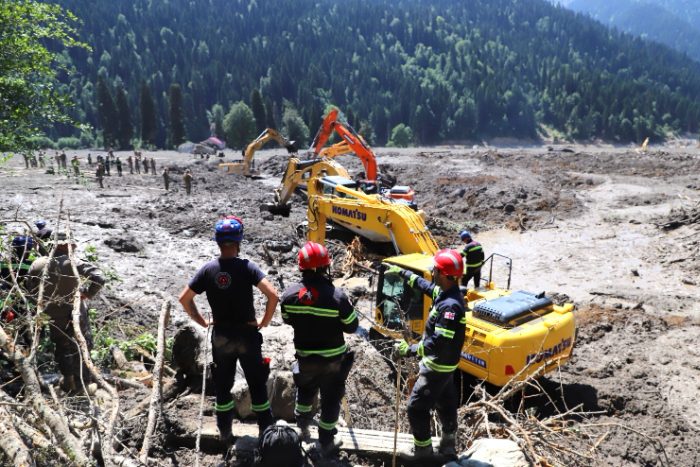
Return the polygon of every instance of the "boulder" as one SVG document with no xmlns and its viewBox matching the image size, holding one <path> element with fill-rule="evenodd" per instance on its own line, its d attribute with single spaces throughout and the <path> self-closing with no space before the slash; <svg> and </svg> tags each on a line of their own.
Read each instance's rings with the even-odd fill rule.
<svg viewBox="0 0 700 467">
<path fill-rule="evenodd" d="M 529 467 L 530 465 L 522 451 L 516 443 L 510 440 L 500 439 L 478 439 L 472 445 L 469 450 L 459 456 L 458 461 L 447 464 L 447 466 L 454 467 L 460 466 L 463 467 Z"/>
<path fill-rule="evenodd" d="M 294 413 L 296 390 L 291 371 L 279 370 L 281 371 L 273 371 L 268 378 L 267 388 L 271 406 L 275 418 L 283 419 L 292 423 L 295 419 Z M 251 406 L 251 398 L 245 378 L 239 366 L 237 370 L 236 381 L 232 390 L 236 414 L 240 419 L 254 418 Z M 318 397 L 314 402 L 314 413 L 318 408 Z"/>
</svg>

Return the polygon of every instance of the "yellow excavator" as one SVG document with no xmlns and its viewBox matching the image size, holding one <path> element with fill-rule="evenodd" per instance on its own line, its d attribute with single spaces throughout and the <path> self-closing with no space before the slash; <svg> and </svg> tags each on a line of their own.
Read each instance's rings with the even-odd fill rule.
<svg viewBox="0 0 700 467">
<path fill-rule="evenodd" d="M 290 141 L 276 130 L 267 128 L 242 151 L 243 160 L 239 161 L 220 163 L 219 168 L 224 170 L 230 174 L 239 174 L 248 177 L 253 177 L 259 175 L 254 170 L 254 158 L 255 152 L 262 148 L 265 144 L 271 141 L 276 141 L 280 146 L 285 148 L 289 154 L 295 154 L 298 152 L 294 141 Z"/>
<path fill-rule="evenodd" d="M 332 221 L 372 241 L 391 242 L 398 255 L 384 259 L 378 275 L 373 331 L 389 338 L 402 338 L 419 340 L 432 305 L 431 300 L 413 289 L 398 275 L 383 272 L 391 265 L 396 265 L 432 280 L 432 257 L 439 247 L 426 226 L 422 215 L 406 204 L 358 190 L 357 183 L 335 168 L 321 163 L 310 172 L 314 174 L 307 181 L 308 208 L 308 240 L 324 243 L 327 222 Z M 462 371 L 497 386 L 503 386 L 513 379 L 521 380 L 532 375 L 542 375 L 567 362 L 571 357 L 575 341 L 575 321 L 572 304 L 556 305 L 545 294 L 510 290 L 510 272 L 507 288 L 498 288 L 493 281 L 493 261 L 499 255 L 493 255 L 486 261 L 490 263 L 490 272 L 482 287 L 465 290 L 465 302 L 468 309 L 465 341 L 459 366 Z M 512 263 L 508 260 L 509 270 Z"/>
</svg>

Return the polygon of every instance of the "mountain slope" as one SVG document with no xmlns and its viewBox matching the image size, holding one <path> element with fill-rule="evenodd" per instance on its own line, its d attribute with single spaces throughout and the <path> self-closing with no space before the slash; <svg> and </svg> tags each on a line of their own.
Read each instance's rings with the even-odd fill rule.
<svg viewBox="0 0 700 467">
<path fill-rule="evenodd" d="M 697 131 L 700 115 L 700 66 L 661 46 L 610 31 L 596 22 L 541 0 L 471 0 L 435 0 L 428 4 L 419 0 L 349 0 L 341 5 L 329 0 L 233 0 L 97 2 L 62 0 L 63 4 L 84 21 L 83 34 L 94 50 L 91 54 L 75 53 L 68 57 L 79 73 L 67 83 L 79 106 L 78 116 L 97 126 L 94 86 L 100 74 L 114 87 L 123 82 L 137 123 L 138 90 L 142 81 L 148 82 L 159 108 L 161 145 L 167 120 L 167 90 L 171 83 L 179 83 L 183 90 L 188 135 L 192 140 L 206 137 L 209 126 L 205 112 L 218 102 L 228 108 L 233 101 L 248 100 L 252 90 L 258 87 L 278 123 L 284 105 L 294 105 L 314 130 L 326 105 L 333 102 L 353 117 L 353 124 L 375 132 L 377 145 L 385 142 L 390 128 L 399 123 L 410 124 L 421 144 L 496 136 L 534 137 L 542 124 L 578 139 L 599 138 L 622 141 L 642 141 L 646 136 L 661 137 L 665 131 Z"/>
<path fill-rule="evenodd" d="M 664 44 L 677 50 L 686 53 L 695 60 L 700 61 L 700 7 L 697 2 L 692 6 L 680 1 L 664 0 L 649 0 L 645 1 L 633 0 L 617 0 L 613 2 L 606 0 L 574 0 L 567 6 L 576 11 L 586 13 L 605 24 L 618 28 L 622 31 Z"/>
</svg>

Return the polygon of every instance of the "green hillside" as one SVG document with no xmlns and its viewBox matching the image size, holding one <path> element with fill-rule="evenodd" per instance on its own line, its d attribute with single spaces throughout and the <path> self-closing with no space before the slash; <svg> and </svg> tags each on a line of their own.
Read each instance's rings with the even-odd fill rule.
<svg viewBox="0 0 700 467">
<path fill-rule="evenodd" d="M 314 131 L 327 104 L 338 105 L 355 125 L 379 145 L 384 144 L 392 127 L 400 123 L 408 124 L 421 144 L 473 140 L 498 136 L 536 138 L 543 127 L 553 128 L 575 139 L 602 139 L 624 142 L 662 137 L 669 132 L 697 132 L 700 119 L 700 65 L 666 48 L 611 31 L 592 20 L 541 0 L 448 0 L 348 1 L 341 4 L 328 0 L 182 0 L 110 2 L 60 1 L 83 21 L 81 37 L 93 47 L 93 52 L 73 51 L 63 57 L 78 73 L 64 80 L 77 105 L 76 116 L 98 128 L 116 126 L 97 112 L 98 76 L 105 78 L 101 92 L 122 97 L 118 112 L 128 112 L 137 136 L 139 132 L 141 91 L 146 89 L 155 101 L 157 124 L 154 140 L 159 147 L 167 144 L 168 94 L 172 84 L 180 84 L 187 137 L 195 141 L 209 136 L 208 110 L 220 103 L 227 112 L 233 102 L 244 100 L 250 105 L 251 92 L 258 88 L 266 105 L 268 123 L 281 121 L 283 108 L 295 108 Z"/>
</svg>

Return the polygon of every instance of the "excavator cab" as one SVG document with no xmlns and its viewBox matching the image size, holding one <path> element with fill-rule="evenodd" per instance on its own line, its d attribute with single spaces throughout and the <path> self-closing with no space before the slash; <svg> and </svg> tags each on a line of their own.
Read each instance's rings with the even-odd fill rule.
<svg viewBox="0 0 700 467">
<path fill-rule="evenodd" d="M 546 374 L 569 360 L 573 352 L 576 330 L 573 304 L 557 305 L 542 292 L 536 293 L 497 288 L 491 280 L 494 272 L 490 271 L 485 286 L 467 291 L 465 298 L 466 320 L 465 338 L 458 369 L 496 386 L 503 386 L 513 379 L 522 380 L 532 375 Z M 386 337 L 396 339 L 406 338 L 407 333 L 415 343 L 420 339 L 433 301 L 421 294 L 417 294 L 399 274 L 384 274 L 387 266 L 396 265 L 431 280 L 432 256 L 425 254 L 415 253 L 386 258 L 379 272 L 374 330 Z"/>
</svg>

